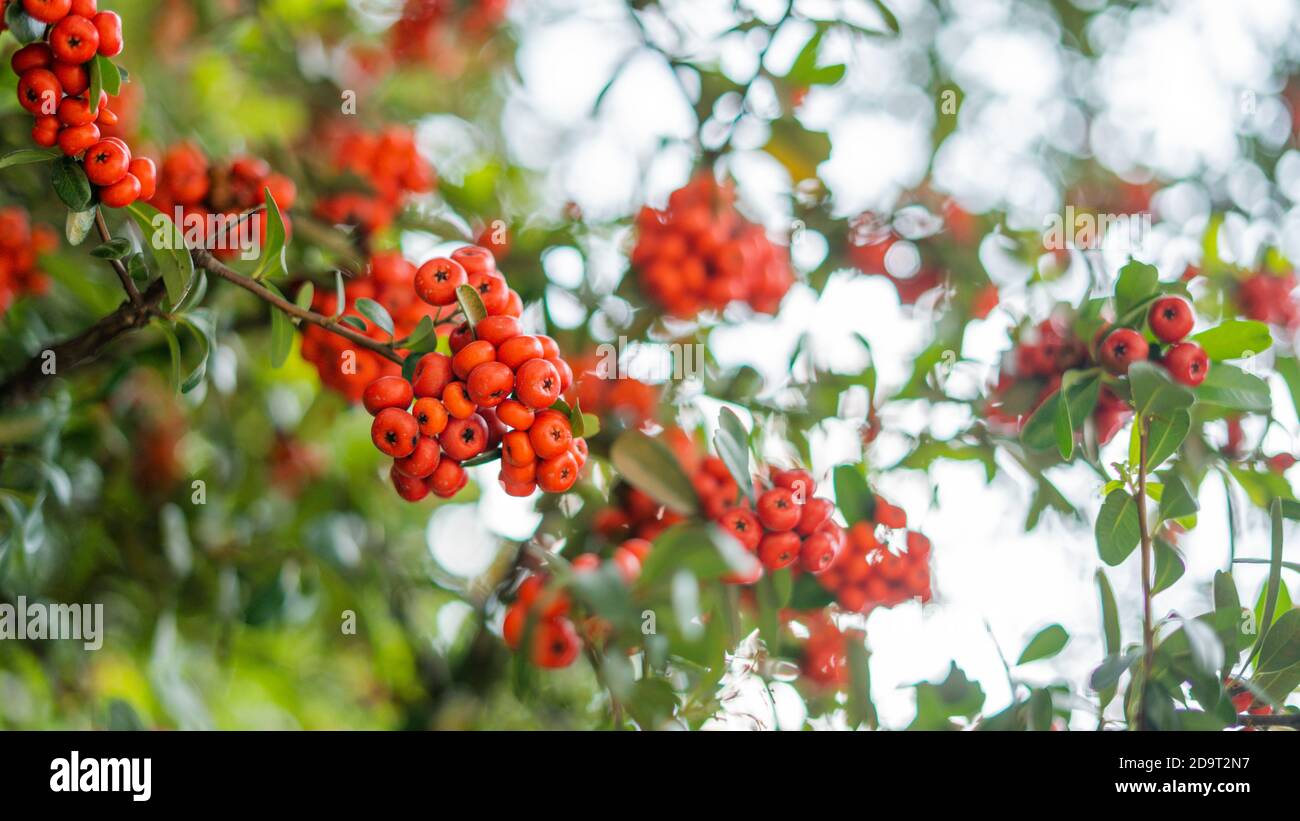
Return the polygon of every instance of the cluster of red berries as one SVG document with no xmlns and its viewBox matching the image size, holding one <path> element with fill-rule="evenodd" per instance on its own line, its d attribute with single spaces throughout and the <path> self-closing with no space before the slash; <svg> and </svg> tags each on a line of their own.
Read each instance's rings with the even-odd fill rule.
<svg viewBox="0 0 1300 821">
<path fill-rule="evenodd" d="M 432 64 L 446 73 L 454 71 L 460 66 L 446 63 L 448 54 L 456 51 L 459 43 L 467 38 L 482 39 L 502 24 L 509 0 L 470 0 L 466 2 L 453 2 L 449 0 L 405 0 L 402 15 L 390 30 L 391 51 L 399 61 Z"/>
<path fill-rule="evenodd" d="M 324 150 L 336 172 L 352 174 L 364 181 L 369 190 L 350 190 L 326 195 L 318 200 L 315 210 L 317 216 L 333 224 L 355 225 L 369 233 L 379 232 L 390 225 L 411 194 L 432 192 L 437 185 L 433 169 L 419 156 L 412 131 L 403 127 L 390 127 L 377 134 L 346 126 L 336 126 L 324 134 Z"/>
<path fill-rule="evenodd" d="M 100 125 L 116 125 L 118 117 L 108 106 L 108 96 L 101 91 L 98 101 L 88 99 L 91 82 L 89 65 L 97 56 L 112 57 L 122 53 L 123 41 L 120 16 L 111 11 L 97 11 L 97 0 L 22 0 L 25 13 L 48 26 L 46 40 L 26 45 L 14 53 L 11 64 L 19 78 L 17 93 L 21 106 L 36 117 L 31 137 L 39 146 L 57 147 L 68 157 L 80 157 L 88 180 L 96 187 L 100 203 L 116 209 L 153 196 L 156 183 L 156 168 L 150 159 L 132 156 L 131 148 L 117 137 L 102 137 Z"/>
<path fill-rule="evenodd" d="M 762 575 L 764 570 L 776 571 L 798 563 L 799 569 L 814 574 L 822 574 L 832 567 L 845 545 L 845 531 L 831 518 L 835 510 L 831 501 L 813 496 L 817 485 L 808 470 L 772 470 L 770 487 L 759 494 L 753 511 L 744 502 L 716 516 L 717 523 L 737 539 L 746 550 L 757 555 L 759 561 L 748 571 L 736 571 L 724 577 L 726 583 L 753 585 Z"/>
<path fill-rule="evenodd" d="M 183 143 L 168 149 L 162 160 L 156 191 L 149 201 L 158 210 L 174 218 L 176 209 L 180 209 L 182 219 L 175 219 L 176 223 L 188 229 L 192 226 L 202 234 L 200 241 L 218 257 L 227 258 L 237 255 L 235 227 L 241 215 L 264 204 L 264 189 L 269 189 L 279 209 L 285 213 L 293 206 L 297 195 L 296 185 L 287 176 L 273 172 L 265 160 L 252 156 L 239 156 L 225 163 L 213 164 L 199 147 L 191 143 Z M 265 242 L 266 219 L 259 219 L 259 242 Z M 292 229 L 289 214 L 282 213 L 287 233 Z M 192 215 L 199 216 L 199 220 L 183 220 Z M 216 236 L 206 236 L 210 227 Z"/>
<path fill-rule="evenodd" d="M 382 376 L 366 386 L 362 402 L 374 417 L 372 440 L 378 449 L 395 460 L 390 476 L 401 497 L 416 502 L 431 491 L 444 498 L 454 495 L 468 480 L 460 464 L 500 445 L 500 483 L 511 496 L 530 496 L 537 488 L 549 493 L 564 493 L 573 486 L 588 457 L 586 440 L 574 436 L 569 417 L 552 407 L 572 382 L 572 373 L 552 337 L 522 333 L 519 321 L 523 303 L 497 270 L 490 250 L 470 245 L 455 251 L 450 258 L 435 258 L 422 264 L 414 276 L 413 293 L 427 304 L 443 310 L 457 304 L 457 288 L 467 285 L 477 291 L 487 314 L 472 327 L 464 321 L 449 334 L 452 356 L 434 352 L 420 358 L 410 382 L 399 376 Z"/>
<path fill-rule="evenodd" d="M 565 591 L 547 588 L 548 576 L 544 574 L 531 574 L 523 581 L 516 592 L 514 602 L 508 607 L 502 628 L 504 640 L 512 650 L 518 650 L 523 640 L 530 618 L 535 622 L 530 649 L 532 662 L 540 667 L 552 669 L 566 667 L 576 659 L 582 640 L 571 616 L 571 599 Z M 614 566 L 625 584 L 630 585 L 639 577 L 642 564 L 653 546 L 647 540 L 636 538 L 626 541 L 614 550 L 609 560 Z M 589 642 L 598 645 L 609 633 L 609 624 L 598 617 L 589 617 L 582 625 L 582 633 Z M 602 566 L 603 561 L 599 555 L 590 552 L 574 557 L 570 568 L 575 574 L 593 572 Z"/>
<path fill-rule="evenodd" d="M 674 316 L 690 319 L 706 308 L 721 310 L 734 301 L 746 301 L 756 312 L 774 313 L 794 280 L 787 249 L 772 242 L 762 227 L 746 220 L 735 208 L 735 193 L 732 184 L 719 184 L 712 176 L 705 173 L 671 194 L 665 211 L 643 206 L 637 217 L 638 238 L 631 256 L 644 292 Z"/>
<path fill-rule="evenodd" d="M 396 252 L 382 252 L 372 255 L 367 275 L 345 282 L 345 305 L 341 316 L 363 318 L 355 308 L 357 300 L 364 298 L 374 300 L 383 306 L 393 319 L 396 338 L 408 337 L 426 315 L 435 321 L 450 316 L 452 310 L 433 307 L 415 297 L 414 290 L 416 267 Z M 400 373 L 400 366 L 374 352 L 355 346 L 347 339 L 314 325 L 306 325 L 302 338 L 302 357 L 316 367 L 321 382 L 346 397 L 350 402 L 360 402 L 366 386 L 381 376 L 394 376 Z M 315 290 L 311 309 L 326 316 L 339 314 L 338 298 L 334 289 Z M 377 341 L 387 341 L 387 334 L 376 325 L 368 324 L 365 334 Z"/>
<path fill-rule="evenodd" d="M 575 382 L 574 394 L 578 403 L 583 410 L 601 417 L 615 416 L 627 427 L 632 429 L 639 428 L 648 421 L 654 418 L 662 391 L 660 387 L 642 382 L 636 379 L 610 372 L 612 363 L 606 359 L 590 354 L 577 359 L 574 364 Z"/>
<path fill-rule="evenodd" d="M 31 225 L 26 211 L 18 207 L 0 208 L 0 317 L 6 312 L 15 299 L 25 294 L 43 294 L 48 288 L 48 279 L 38 266 L 38 257 L 51 251 L 57 246 L 57 234 L 45 225 Z"/>
<path fill-rule="evenodd" d="M 1090 366 L 1089 349 L 1075 334 L 1064 317 L 1055 315 L 1019 333 L 1012 351 L 1005 357 L 993 393 L 985 407 L 985 416 L 992 423 L 1016 430 L 1028 419 L 1037 408 L 1059 388 L 1063 374 L 1070 369 Z M 1131 413 L 1129 405 L 1103 384 L 1093 416 L 1099 442 L 1108 443 L 1123 426 Z M 1026 407 L 1015 406 L 1014 399 L 1023 383 L 1039 386 L 1031 404 Z"/>
<path fill-rule="evenodd" d="M 1149 359 L 1162 365 L 1176 382 L 1193 387 L 1202 383 L 1208 374 L 1210 363 L 1204 350 L 1195 342 L 1183 341 L 1195 325 L 1195 316 L 1189 303 L 1179 296 L 1164 296 L 1154 301 L 1148 313 L 1147 323 L 1155 338 L 1168 346 L 1162 350 L 1157 346 L 1151 346 L 1141 332 L 1132 328 L 1102 329 L 1098 342 L 1098 358 L 1107 371 L 1115 375 L 1125 375 L 1133 362 Z"/>
<path fill-rule="evenodd" d="M 835 594 L 840 607 L 849 611 L 867 613 L 876 607 L 892 607 L 911 599 L 927 602 L 931 599 L 930 542 L 923 534 L 906 530 L 906 552 L 894 552 L 877 537 L 880 531 L 905 531 L 907 522 L 906 512 L 877 496 L 872 521 L 858 521 L 847 531 L 846 546 L 837 559 L 819 578 L 824 587 Z"/>
<path fill-rule="evenodd" d="M 1288 272 L 1284 276 L 1261 272 L 1252 275 L 1239 283 L 1235 296 L 1243 314 L 1247 318 L 1294 330 L 1300 327 L 1300 309 L 1292 295 L 1297 283 L 1294 273 Z"/>
<path fill-rule="evenodd" d="M 902 238 L 888 224 L 883 224 L 875 214 L 866 213 L 853 220 L 850 226 L 847 252 L 850 261 L 858 271 L 871 276 L 883 276 L 895 286 L 901 304 L 914 305 L 927 293 L 941 286 L 944 278 L 941 269 L 925 263 L 912 276 L 902 277 L 892 274 L 886 264 L 886 255 Z"/>
<path fill-rule="evenodd" d="M 864 634 L 859 630 L 842 630 L 827 611 L 823 609 L 794 614 L 783 612 L 782 616 L 785 623 L 798 622 L 808 630 L 808 635 L 802 644 L 799 662 L 800 673 L 805 679 L 822 688 L 837 689 L 848 683 L 849 675 L 847 656 L 848 641 L 864 641 Z"/>
<path fill-rule="evenodd" d="M 1273 713 L 1273 708 L 1269 705 L 1258 700 L 1251 691 L 1241 681 L 1228 676 L 1224 682 L 1235 709 L 1239 713 L 1248 713 L 1256 715 L 1268 715 Z"/>
</svg>

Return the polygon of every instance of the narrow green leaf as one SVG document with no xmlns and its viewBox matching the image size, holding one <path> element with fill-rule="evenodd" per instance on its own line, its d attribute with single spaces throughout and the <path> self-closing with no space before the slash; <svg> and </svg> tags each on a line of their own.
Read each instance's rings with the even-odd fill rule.
<svg viewBox="0 0 1300 821">
<path fill-rule="evenodd" d="M 845 518 L 847 524 L 851 526 L 860 521 L 872 519 L 875 511 L 875 498 L 859 468 L 852 465 L 838 465 L 833 472 L 833 484 L 835 491 L 837 506 Z"/>
<path fill-rule="evenodd" d="M 20 149 L 9 153 L 0 158 L 0 170 L 9 167 L 53 161 L 62 156 L 62 152 L 55 148 L 42 148 L 38 149 Z"/>
<path fill-rule="evenodd" d="M 611 462 L 624 479 L 662 504 L 683 515 L 694 515 L 698 510 L 698 500 L 693 486 L 670 450 L 661 442 L 639 431 L 625 431 L 615 441 L 610 450 Z"/>
<path fill-rule="evenodd" d="M 846 641 L 846 657 L 850 683 L 847 706 L 847 718 L 850 725 L 855 727 L 864 723 L 874 730 L 878 725 L 877 711 L 870 695 L 870 681 L 869 654 L 861 637 L 856 635 L 852 640 Z"/>
<path fill-rule="evenodd" d="M 1191 406 L 1195 398 L 1191 390 L 1184 386 L 1173 381 L 1165 369 L 1150 362 L 1135 362 L 1129 368 L 1128 377 L 1132 390 L 1134 405 L 1140 417 L 1166 417 Z"/>
<path fill-rule="evenodd" d="M 1275 499 L 1270 507 L 1271 533 L 1271 547 L 1270 564 L 1266 587 L 1265 600 L 1262 618 L 1258 621 L 1259 638 L 1252 653 L 1252 658 L 1260 652 L 1274 619 L 1281 582 L 1281 566 L 1283 550 L 1283 524 L 1282 507 L 1280 501 Z"/>
<path fill-rule="evenodd" d="M 394 333 L 394 323 L 391 316 L 382 304 L 372 299 L 363 297 L 356 300 L 355 305 L 356 310 L 377 327 L 383 330 L 391 337 Z"/>
<path fill-rule="evenodd" d="M 1272 346 L 1273 341 L 1268 325 L 1262 322 L 1251 320 L 1227 320 L 1216 326 L 1192 336 L 1190 340 L 1199 344 L 1212 361 L 1220 361 L 1258 354 Z"/>
<path fill-rule="evenodd" d="M 294 302 L 296 306 L 304 310 L 310 310 L 314 297 L 314 284 L 308 281 L 301 286 L 295 296 Z M 427 320 L 428 316 L 423 318 Z"/>
<path fill-rule="evenodd" d="M 81 212 L 88 210 L 93 200 L 93 191 L 81 163 L 70 157 L 65 156 L 53 162 L 52 185 L 58 198 L 72 211 Z"/>
<path fill-rule="evenodd" d="M 1038 632 L 1026 645 L 1016 663 L 1017 666 L 1031 662 L 1056 656 L 1062 651 L 1069 640 L 1069 633 L 1060 624 L 1052 624 Z"/>
<path fill-rule="evenodd" d="M 127 207 L 128 212 L 136 222 L 142 233 L 144 241 L 165 284 L 169 302 L 173 305 L 179 305 L 185 298 L 194 280 L 194 264 L 180 230 L 169 217 L 146 203 L 137 202 Z"/>
<path fill-rule="evenodd" d="M 1122 317 L 1134 307 L 1157 293 L 1159 276 L 1157 269 L 1151 265 L 1130 259 L 1120 270 L 1115 290 L 1116 314 Z"/>
<path fill-rule="evenodd" d="M 1159 416 L 1149 420 L 1147 436 L 1147 470 L 1152 471 L 1176 453 L 1190 431 L 1191 425 L 1191 416 L 1188 410 L 1177 410 L 1166 416 Z M 1130 461 L 1135 465 L 1138 460 L 1135 455 Z"/>
<path fill-rule="evenodd" d="M 293 345 L 294 327 L 289 315 L 274 306 L 267 306 L 271 312 L 271 332 L 270 361 L 273 368 L 280 368 L 286 361 Z M 266 282 L 264 287 L 283 298 L 282 294 L 274 284 Z"/>
<path fill-rule="evenodd" d="M 1164 487 L 1159 506 L 1159 514 L 1162 521 L 1170 519 L 1178 519 L 1195 514 L 1199 508 L 1195 495 L 1184 479 L 1171 469 L 1160 474 Z"/>
<path fill-rule="evenodd" d="M 68 211 L 65 223 L 65 235 L 70 245 L 76 246 L 81 244 L 94 228 L 96 209 L 92 207 L 83 211 Z"/>
<path fill-rule="evenodd" d="M 1267 414 L 1271 409 L 1271 394 L 1268 384 L 1260 378 L 1222 362 L 1213 364 L 1202 384 L 1196 388 L 1196 397 L 1200 402 L 1232 410 Z"/>
<path fill-rule="evenodd" d="M 259 263 L 253 278 L 259 280 L 272 275 L 287 275 L 286 249 L 287 233 L 282 213 L 269 188 L 264 188 L 264 197 L 265 209 L 261 215 L 266 220 L 265 243 L 261 251 Z"/>
<path fill-rule="evenodd" d="M 479 293 L 470 285 L 457 286 L 456 293 L 458 304 L 472 332 L 479 322 L 486 317 L 487 313 Z"/>
<path fill-rule="evenodd" d="M 719 425 L 714 437 L 714 447 L 740 489 L 752 505 L 756 503 L 755 492 L 750 471 L 750 458 L 748 433 L 738 417 L 730 408 L 722 407 L 719 417 Z"/>
</svg>

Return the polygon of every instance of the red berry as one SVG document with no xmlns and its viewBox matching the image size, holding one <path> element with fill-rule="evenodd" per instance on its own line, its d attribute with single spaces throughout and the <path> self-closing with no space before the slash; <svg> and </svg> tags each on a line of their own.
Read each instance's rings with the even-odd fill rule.
<svg viewBox="0 0 1300 821">
<path fill-rule="evenodd" d="M 540 621 L 534 629 L 533 638 L 532 661 L 539 667 L 553 669 L 567 667 L 576 659 L 580 649 L 580 641 L 572 624 L 567 618 Z"/>
<path fill-rule="evenodd" d="M 809 472 L 801 469 L 777 471 L 772 478 L 774 486 L 787 488 L 791 490 L 795 497 L 797 503 L 802 504 L 812 498 L 816 488 L 816 484 Z"/>
<path fill-rule="evenodd" d="M 471 400 L 481 407 L 489 408 L 498 406 L 507 398 L 514 386 L 514 374 L 509 367 L 498 361 L 489 361 L 476 366 L 469 375 L 467 382 L 467 390 Z"/>
<path fill-rule="evenodd" d="M 70 13 L 91 19 L 97 12 L 97 0 L 72 0 Z"/>
<path fill-rule="evenodd" d="M 107 57 L 115 57 L 123 51 L 122 25 L 120 16 L 110 11 L 98 12 L 91 20 L 99 36 L 98 45 L 98 54 Z"/>
<path fill-rule="evenodd" d="M 624 547 L 620 547 L 614 551 L 612 559 L 624 583 L 630 586 L 639 577 L 641 570 L 641 561 L 636 554 Z"/>
<path fill-rule="evenodd" d="M 372 441 L 380 451 L 393 458 L 400 458 L 410 455 L 414 450 L 419 440 L 418 424 L 414 416 L 404 410 L 396 408 L 386 408 L 377 414 L 372 424 Z"/>
<path fill-rule="evenodd" d="M 1147 341 L 1137 331 L 1127 328 L 1118 328 L 1105 337 L 1100 346 L 1100 358 L 1103 365 L 1113 375 L 1125 375 L 1133 362 L 1146 360 L 1150 349 Z"/>
<path fill-rule="evenodd" d="M 725 513 L 718 520 L 719 525 L 738 540 L 750 552 L 756 551 L 763 534 L 761 525 L 757 518 L 751 511 L 741 508 L 735 508 Z"/>
<path fill-rule="evenodd" d="M 528 431 L 528 437 L 538 457 L 545 459 L 556 457 L 568 451 L 573 440 L 570 422 L 563 414 L 552 410 L 544 410 L 536 415 L 535 421 Z"/>
<path fill-rule="evenodd" d="M 140 199 L 145 200 L 152 199 L 156 191 L 157 170 L 154 162 L 150 158 L 138 157 L 132 159 L 129 165 L 129 172 L 139 180 L 141 188 Z M 101 111 L 108 111 L 104 107 Z"/>
<path fill-rule="evenodd" d="M 774 571 L 788 566 L 796 561 L 800 557 L 801 541 L 798 535 L 789 531 L 769 533 L 763 537 L 759 545 L 758 554 L 763 565 L 766 569 Z"/>
<path fill-rule="evenodd" d="M 472 458 L 483 452 L 487 447 L 488 430 L 486 422 L 481 415 L 474 413 L 468 417 L 451 419 L 438 438 L 447 456 L 459 462 Z"/>
<path fill-rule="evenodd" d="M 69 14 L 55 25 L 49 36 L 50 47 L 55 57 L 63 62 L 81 65 L 94 58 L 100 47 L 100 35 L 95 24 L 90 20 L 79 15 Z"/>
<path fill-rule="evenodd" d="M 458 462 L 450 458 L 442 458 L 434 472 L 427 481 L 431 491 L 442 498 L 449 498 L 454 495 L 465 486 L 468 480 L 467 474 Z"/>
<path fill-rule="evenodd" d="M 410 383 L 401 377 L 381 377 L 367 385 L 361 395 L 361 404 L 365 405 L 365 410 L 372 416 L 386 408 L 399 408 L 404 411 L 411 406 L 411 400 L 415 398 Z"/>
<path fill-rule="evenodd" d="M 834 504 L 828 500 L 820 498 L 809 498 L 802 508 L 800 518 L 797 524 L 797 530 L 801 536 L 809 536 L 814 532 L 824 523 L 829 520 L 834 511 Z"/>
<path fill-rule="evenodd" d="M 120 141 L 105 139 L 88 148 L 84 162 L 85 170 L 89 181 L 98 186 L 110 186 L 122 180 L 128 173 L 131 155 Z"/>
<path fill-rule="evenodd" d="M 484 340 L 477 340 L 468 344 L 455 354 L 452 359 L 452 368 L 455 375 L 461 379 L 467 379 L 470 373 L 478 366 L 483 363 L 495 361 L 496 357 L 495 348 L 488 342 Z"/>
<path fill-rule="evenodd" d="M 128 173 L 116 183 L 100 189 L 99 194 L 100 200 L 103 205 L 113 208 L 120 208 L 128 206 L 140 199 L 141 185 L 138 179 L 133 175 Z"/>
<path fill-rule="evenodd" d="M 1185 342 L 1174 345 L 1166 351 L 1162 361 L 1174 380 L 1185 385 L 1193 387 L 1200 385 L 1206 378 L 1210 365 L 1207 355 L 1199 345 L 1193 342 Z"/>
<path fill-rule="evenodd" d="M 484 307 L 488 314 L 492 315 L 501 314 L 508 301 L 508 286 L 504 278 L 497 274 L 485 272 L 468 273 L 468 284 L 478 292 Z"/>
<path fill-rule="evenodd" d="M 31 114 L 38 115 L 51 115 L 56 113 L 63 93 L 62 86 L 54 73 L 44 68 L 34 68 L 21 75 L 17 89 L 20 105 Z"/>
<path fill-rule="evenodd" d="M 1147 319 L 1153 333 L 1161 342 L 1172 343 L 1181 340 L 1191 332 L 1195 322 L 1193 311 L 1187 301 L 1177 296 L 1167 296 L 1157 299 L 1152 305 Z"/>
<path fill-rule="evenodd" d="M 757 509 L 758 518 L 768 531 L 790 531 L 798 524 L 801 514 L 801 508 L 795 503 L 792 491 L 788 488 L 778 487 L 764 493 L 758 498 Z"/>
<path fill-rule="evenodd" d="M 535 420 L 535 412 L 517 400 L 507 399 L 495 408 L 498 419 L 503 423 L 516 430 L 525 431 L 531 427 Z"/>
<path fill-rule="evenodd" d="M 425 479 L 433 473 L 440 461 L 441 453 L 438 440 L 430 437 L 421 436 L 411 454 L 394 462 L 395 469 L 406 476 L 417 479 Z"/>
<path fill-rule="evenodd" d="M 72 64 L 60 61 L 55 61 L 51 69 L 60 83 L 65 94 L 74 96 L 84 94 L 89 88 L 89 74 L 84 66 Z M 107 110 L 107 106 L 101 104 L 100 111 L 100 117 Z"/>
<path fill-rule="evenodd" d="M 452 253 L 451 258 L 464 268 L 467 274 L 480 273 L 492 273 L 496 271 L 495 257 L 487 249 L 477 246 L 463 246 Z"/>
<path fill-rule="evenodd" d="M 475 333 L 478 339 L 486 341 L 498 349 L 504 342 L 520 335 L 521 331 L 520 323 L 516 318 L 507 316 L 490 316 L 481 320 L 475 327 Z"/>
<path fill-rule="evenodd" d="M 421 435 L 428 437 L 437 437 L 445 428 L 448 422 L 448 413 L 439 399 L 431 397 L 424 397 L 416 400 L 412 412 L 417 420 Z"/>
<path fill-rule="evenodd" d="M 75 156 L 99 144 L 101 135 L 97 126 L 93 123 L 72 127 L 68 127 L 59 132 L 58 145 L 66 156 Z"/>
<path fill-rule="evenodd" d="M 520 366 L 516 373 L 516 393 L 519 400 L 529 407 L 537 410 L 550 407 L 559 398 L 561 391 L 560 375 L 551 363 L 543 359 L 531 359 Z"/>
<path fill-rule="evenodd" d="M 577 480 L 579 472 L 577 462 L 571 451 L 566 450 L 559 455 L 552 458 L 540 460 L 537 467 L 537 484 L 544 491 L 550 493 L 563 493 L 570 489 Z"/>
<path fill-rule="evenodd" d="M 54 59 L 50 46 L 42 42 L 30 44 L 19 49 L 14 53 L 11 59 L 11 65 L 15 74 L 20 76 L 32 69 L 39 68 L 50 69 L 53 65 Z"/>
<path fill-rule="evenodd" d="M 500 343 L 497 349 L 497 360 L 504 363 L 513 370 L 517 370 L 526 361 L 536 358 L 543 358 L 543 349 L 541 343 L 535 336 L 527 335 L 517 335 Z M 485 324 L 487 319 L 479 325 Z"/>
<path fill-rule="evenodd" d="M 451 259 L 435 258 L 426 262 L 418 269 L 414 281 L 414 288 L 418 297 L 430 305 L 445 306 L 456 302 L 456 288 L 467 283 L 467 274 L 460 264 Z"/>
<path fill-rule="evenodd" d="M 423 356 L 418 362 L 413 376 L 412 385 L 415 397 L 441 397 L 448 384 L 453 380 L 453 373 L 451 359 L 442 353 L 430 353 Z"/>
<path fill-rule="evenodd" d="M 27 14 L 39 21 L 49 24 L 56 23 L 70 13 L 72 6 L 72 0 L 23 0 L 23 7 Z"/>
<path fill-rule="evenodd" d="M 417 502 L 427 497 L 430 490 L 427 483 L 419 478 L 414 478 L 401 472 L 395 463 L 390 470 L 390 478 L 394 487 L 401 498 L 409 502 Z"/>
<path fill-rule="evenodd" d="M 833 539 L 825 533 L 817 533 L 806 538 L 803 543 L 800 552 L 800 563 L 802 568 L 811 573 L 820 573 L 829 568 L 834 561 L 837 551 L 837 546 Z"/>
</svg>

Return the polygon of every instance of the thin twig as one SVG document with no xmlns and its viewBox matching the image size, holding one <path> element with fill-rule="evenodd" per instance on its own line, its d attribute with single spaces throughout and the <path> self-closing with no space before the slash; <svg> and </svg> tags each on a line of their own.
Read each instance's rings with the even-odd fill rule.
<svg viewBox="0 0 1300 821">
<path fill-rule="evenodd" d="M 131 303 L 138 306 L 142 303 L 142 297 L 124 264 L 119 259 L 111 259 L 109 261 L 117 275 Z M 103 242 L 108 243 L 113 239 L 108 229 L 101 209 L 96 208 L 95 221 L 98 232 Z"/>
</svg>

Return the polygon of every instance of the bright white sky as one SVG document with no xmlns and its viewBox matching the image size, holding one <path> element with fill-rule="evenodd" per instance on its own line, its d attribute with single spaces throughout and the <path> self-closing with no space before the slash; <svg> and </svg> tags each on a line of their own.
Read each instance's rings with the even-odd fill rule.
<svg viewBox="0 0 1300 821">
<path fill-rule="evenodd" d="M 1179 271 L 1205 220 L 1211 198 L 1229 197 L 1249 217 L 1227 238 L 1244 260 L 1267 237 L 1300 256 L 1300 151 L 1285 152 L 1276 191 L 1238 152 L 1242 133 L 1279 147 L 1288 137 L 1289 114 L 1277 98 L 1282 82 L 1274 66 L 1300 57 L 1298 7 L 1288 0 L 1162 2 L 1138 11 L 1113 10 L 1097 17 L 1089 34 L 1102 56 L 1094 67 L 1058 51 L 1056 23 L 1029 2 L 965 0 L 944 20 L 924 0 L 887 0 L 905 30 L 898 40 L 827 37 L 822 60 L 845 61 L 849 71 L 839 86 L 810 94 L 803 115 L 808 126 L 830 130 L 834 152 L 821 170 L 842 215 L 887 208 L 926 176 L 933 105 L 925 89 L 930 47 L 967 92 L 957 130 L 934 159 L 934 183 L 973 210 L 1005 208 L 1015 224 L 1037 226 L 1063 206 L 1058 177 L 1060 158 L 1092 146 L 1106 165 L 1136 180 L 1159 174 L 1192 178 L 1161 200 L 1167 223 L 1136 256 L 1160 263 L 1167 278 Z M 1094 575 L 1098 562 L 1090 527 L 1071 526 L 1048 513 L 1033 534 L 1023 533 L 1030 484 L 1013 464 L 989 487 L 978 465 L 942 463 L 930 475 L 898 472 L 878 477 L 878 486 L 934 543 L 935 601 L 876 612 L 868 620 L 874 696 L 886 726 L 903 727 L 915 713 L 909 683 L 942 676 L 952 660 L 985 688 L 989 713 L 1009 703 L 1010 688 L 985 624 L 1013 662 L 1029 636 L 1056 621 L 1074 636 L 1062 656 L 1015 672 L 1033 683 L 1062 679 L 1079 688 L 1102 655 Z M 571 199 L 593 220 L 622 218 L 646 201 L 660 202 L 690 174 L 693 118 L 668 67 L 652 53 L 634 53 L 595 117 L 591 105 L 613 71 L 639 42 L 622 3 L 615 0 L 534 0 L 516 5 L 519 84 L 510 88 L 503 122 L 511 159 L 542 174 L 544 206 L 555 210 Z M 752 364 L 775 386 L 789 379 L 785 364 L 800 334 L 811 333 L 819 363 L 854 368 L 852 334 L 860 331 L 874 348 L 884 396 L 903 383 L 932 329 L 931 314 L 901 307 L 887 281 L 839 274 L 820 299 L 805 286 L 794 287 L 775 320 L 744 321 L 713 333 L 711 353 L 726 365 Z M 996 270 L 1004 305 L 970 328 L 953 384 L 980 385 L 1007 346 L 1007 329 L 1028 311 L 1038 316 L 1056 299 L 1077 299 L 1085 282 L 1076 270 L 1051 287 L 1026 288 L 1027 269 Z M 749 79 L 761 41 L 717 34 L 733 23 L 730 0 L 664 2 L 687 27 L 678 34 L 650 20 L 653 37 L 693 55 L 715 60 L 738 83 Z M 1227 558 L 1224 490 L 1217 481 L 1206 481 L 1199 527 L 1183 541 L 1188 575 L 1156 600 L 1158 614 L 1200 612 L 1209 607 L 1210 580 Z M 523 538 L 538 524 L 530 501 L 508 500 L 487 474 L 482 508 L 441 507 L 429 530 L 482 531 L 478 546 L 437 558 L 460 575 L 477 572 L 490 554 L 490 533 Z M 731 161 L 751 213 L 780 228 L 790 181 L 781 167 L 761 152 L 743 151 Z M 884 416 L 886 430 L 868 458 L 886 465 L 903 453 L 900 431 L 948 436 L 968 421 L 948 409 L 892 406 Z M 1140 600 L 1136 558 L 1108 573 L 1119 599 L 1126 642 L 1140 638 Z M 830 419 L 816 449 L 816 471 L 860 458 L 850 422 Z M 1101 502 L 1099 483 L 1089 470 L 1054 470 L 1051 478 L 1092 517 Z M 443 127 L 434 158 L 442 174 L 453 176 L 473 154 L 471 128 L 459 129 L 461 145 Z M 798 4 L 801 12 L 878 24 L 869 3 L 824 0 Z M 1296 451 L 1297 419 L 1279 380 L 1274 380 L 1275 407 L 1287 430 L 1270 433 L 1270 450 Z M 1264 515 L 1250 510 L 1238 542 L 1241 554 L 1263 556 L 1268 548 Z M 585 275 L 593 282 L 616 282 L 627 262 L 606 248 L 590 258 Z M 552 311 L 565 323 L 564 292 L 582 273 L 569 258 L 546 268 L 556 283 Z M 809 33 L 792 27 L 770 50 L 768 64 L 779 72 L 789 65 Z M 794 255 L 805 268 L 816 266 L 826 251 L 821 237 L 807 234 Z M 1257 596 L 1263 572 L 1244 565 L 1235 572 L 1244 599 Z M 778 686 L 783 726 L 798 726 L 802 707 Z M 761 127 L 737 133 L 736 146 L 755 149 L 765 138 Z M 766 20 L 778 17 L 784 2 L 773 0 L 752 5 Z M 1128 433 L 1121 433 L 1111 447 L 1122 460 Z M 1095 719 L 1079 710 L 1077 725 L 1095 727 Z M 1122 255 L 1108 254 L 1105 263 L 1117 268 Z M 1089 125 L 1084 106 L 1099 112 Z"/>
</svg>

